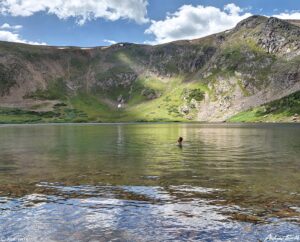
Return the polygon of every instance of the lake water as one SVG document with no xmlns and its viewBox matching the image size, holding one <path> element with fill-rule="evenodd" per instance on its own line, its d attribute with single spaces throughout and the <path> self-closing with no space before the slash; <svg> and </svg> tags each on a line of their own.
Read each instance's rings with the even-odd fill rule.
<svg viewBox="0 0 300 242">
<path fill-rule="evenodd" d="M 296 124 L 152 124 L 125 124 L 69 125 L 26 125 L 16 126 L 4 125 L 0 126 L 0 241 L 275 241 L 281 239 L 288 241 L 300 241 L 300 126 Z M 176 145 L 177 136 L 181 136 L 185 139 L 182 148 Z"/>
</svg>

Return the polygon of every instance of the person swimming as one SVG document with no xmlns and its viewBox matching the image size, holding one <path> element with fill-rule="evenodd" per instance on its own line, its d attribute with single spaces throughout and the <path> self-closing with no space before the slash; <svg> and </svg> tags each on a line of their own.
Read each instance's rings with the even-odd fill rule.
<svg viewBox="0 0 300 242">
<path fill-rule="evenodd" d="M 181 137 L 179 137 L 177 141 L 179 146 L 182 146 L 183 138 Z"/>
</svg>

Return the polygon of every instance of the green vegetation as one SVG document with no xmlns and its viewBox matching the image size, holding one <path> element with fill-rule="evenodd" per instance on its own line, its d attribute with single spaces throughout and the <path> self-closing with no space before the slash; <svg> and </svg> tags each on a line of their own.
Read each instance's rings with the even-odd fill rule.
<svg viewBox="0 0 300 242">
<path fill-rule="evenodd" d="M 224 49 L 222 55 L 224 56 L 222 56 L 226 61 L 226 67 L 227 71 L 232 72 L 233 72 L 236 70 L 237 70 L 239 64 L 244 62 L 245 60 L 245 58 L 241 51 L 241 46 L 235 46 L 231 47 L 231 46 L 229 47 Z"/>
<path fill-rule="evenodd" d="M 134 73 L 132 69 L 129 67 L 125 65 L 119 65 L 121 66 L 116 66 L 111 68 L 105 72 L 98 73 L 96 76 L 97 79 L 101 81 L 102 81 L 106 80 L 110 78 L 118 80 L 120 77 L 118 75 L 126 73 Z"/>
<path fill-rule="evenodd" d="M 70 63 L 71 67 L 75 69 L 76 70 L 80 71 L 85 70 L 83 69 L 87 66 L 87 62 L 86 61 L 79 58 L 71 58 Z"/>
<path fill-rule="evenodd" d="M 186 98 L 187 102 L 191 102 L 192 98 L 193 99 L 198 102 L 203 100 L 204 98 L 205 92 L 199 88 L 197 89 L 189 89 L 185 88 L 182 95 Z"/>
<path fill-rule="evenodd" d="M 51 81 L 48 84 L 47 89 L 44 90 L 40 89 L 36 90 L 36 91 L 26 96 L 25 97 L 25 98 L 29 98 L 43 100 L 65 100 L 67 93 L 67 88 L 65 83 L 63 79 L 62 78 L 58 78 L 58 79 Z"/>
<path fill-rule="evenodd" d="M 297 118 L 300 113 L 300 91 L 283 98 L 269 103 L 249 110 L 238 114 L 232 117 L 227 121 L 231 122 L 281 122 L 290 121 L 295 117 Z"/>
<path fill-rule="evenodd" d="M 110 92 L 105 95 L 99 92 L 91 93 L 82 92 L 72 96 L 68 96 L 64 88 L 60 87 L 60 91 L 52 92 L 64 82 L 54 82 L 44 91 L 38 91 L 29 97 L 43 100 L 52 98 L 58 99 L 62 100 L 54 106 L 52 111 L 45 112 L 16 109 L 1 109 L 0 118 L 0 123 L 20 123 L 55 122 L 127 122 L 138 121 L 142 122 L 171 121 L 185 121 L 194 119 L 196 112 L 195 108 L 189 112 L 188 117 L 180 111 L 180 107 L 184 105 L 188 105 L 191 100 L 201 101 L 208 88 L 204 85 L 198 82 L 184 83 L 182 77 L 166 79 L 162 79 L 153 77 L 140 77 L 136 82 L 136 84 L 127 95 L 127 99 L 124 106 L 118 110 L 117 105 L 118 103 L 116 99 L 124 90 L 119 88 L 113 89 L 114 93 Z M 32 109 L 44 108 L 43 104 L 33 105 Z M 184 101 L 183 93 L 187 94 L 187 99 Z M 153 99 L 149 99 L 147 95 L 154 95 Z M 54 93 L 59 94 L 59 96 L 53 96 Z"/>
<path fill-rule="evenodd" d="M 0 123 L 45 123 L 50 122 L 54 123 L 65 122 L 89 122 L 91 121 L 86 113 L 80 110 L 75 108 L 71 108 L 62 103 L 54 106 L 53 111 L 39 111 L 41 112 L 35 111 L 25 110 L 13 108 L 0 108 Z"/>
<path fill-rule="evenodd" d="M 196 109 L 192 110 L 187 116 L 181 113 L 180 108 L 186 104 L 186 102 L 183 98 L 183 94 L 184 90 L 201 90 L 201 93 L 207 92 L 208 88 L 203 84 L 199 82 L 184 83 L 182 77 L 173 78 L 166 80 L 162 80 L 165 82 L 153 84 L 157 89 L 163 94 L 161 96 L 155 99 L 138 104 L 127 108 L 127 112 L 131 115 L 124 117 L 123 121 L 130 121 L 130 120 L 143 121 L 183 121 L 194 120 L 196 112 Z"/>
<path fill-rule="evenodd" d="M 244 96 L 250 96 L 250 95 L 249 91 L 245 88 L 241 80 L 237 80 L 237 83 Z"/>
<path fill-rule="evenodd" d="M 41 112 L 27 111 L 19 109 L 11 108 L 0 108 L 0 123 L 33 123 L 40 122 L 44 119 L 46 119 L 51 118 L 55 116 L 55 112 Z"/>
<path fill-rule="evenodd" d="M 121 118 L 123 114 L 123 110 L 117 110 L 116 106 L 112 107 L 106 104 L 100 99 L 93 95 L 89 95 L 85 93 L 81 93 L 81 94 L 75 96 L 71 98 L 70 99 L 70 104 L 73 108 L 82 112 L 86 114 L 85 122 L 116 122 Z"/>
</svg>

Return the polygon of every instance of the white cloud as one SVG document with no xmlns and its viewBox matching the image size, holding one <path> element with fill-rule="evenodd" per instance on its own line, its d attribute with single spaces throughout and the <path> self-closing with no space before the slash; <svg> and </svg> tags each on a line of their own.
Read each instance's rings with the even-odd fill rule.
<svg viewBox="0 0 300 242">
<path fill-rule="evenodd" d="M 112 45 L 118 43 L 116 41 L 107 39 L 104 39 L 103 42 L 107 43 Z"/>
<path fill-rule="evenodd" d="M 224 10 L 229 12 L 230 15 L 239 15 L 240 12 L 242 12 L 242 9 L 234 4 L 235 3 L 232 3 L 228 4 L 224 6 Z"/>
<path fill-rule="evenodd" d="M 18 33 L 14 33 L 7 30 L 0 30 L 0 40 L 3 41 L 15 42 L 20 43 L 24 43 L 34 45 L 46 45 L 46 43 L 42 42 L 43 43 L 37 42 L 36 42 L 25 40 L 20 37 Z"/>
<path fill-rule="evenodd" d="M 146 16 L 147 14 L 147 8 L 148 0 L 0 0 L 0 12 L 3 14 L 8 14 L 14 16 L 30 16 L 38 12 L 45 12 L 56 15 L 59 19 L 66 19 L 70 17 L 74 17 L 77 19 L 77 23 L 81 25 L 85 23 L 86 21 L 98 18 L 102 18 L 113 21 L 120 19 L 126 19 L 133 20 L 138 23 L 146 23 L 148 20 Z"/>
<path fill-rule="evenodd" d="M 35 45 L 46 45 L 46 43 L 44 42 L 40 43 L 40 42 L 29 41 L 21 38 L 18 32 L 23 26 L 21 25 L 10 25 L 9 23 L 5 23 L 1 25 L 0 26 L 0 41 L 6 41 L 13 42 L 30 44 Z"/>
<path fill-rule="evenodd" d="M 272 16 L 275 17 L 282 19 L 299 19 L 300 21 L 300 11 L 296 12 L 284 13 L 282 13 L 275 15 Z"/>
<path fill-rule="evenodd" d="M 0 28 L 1 29 L 7 29 L 14 30 L 18 30 L 22 28 L 22 25 L 11 25 L 7 23 L 5 23 L 1 25 Z"/>
<path fill-rule="evenodd" d="M 234 4 L 233 3 L 225 5 L 223 10 L 212 6 L 204 6 L 200 5 L 196 6 L 188 5 L 184 5 L 178 9 L 175 13 L 168 14 L 164 20 L 156 21 L 152 21 L 151 26 L 144 32 L 147 34 L 153 34 L 155 37 L 155 41 L 151 43 L 164 43 L 181 39 L 195 39 L 232 28 L 240 21 L 252 15 L 251 13 L 244 13 L 242 9 Z"/>
</svg>

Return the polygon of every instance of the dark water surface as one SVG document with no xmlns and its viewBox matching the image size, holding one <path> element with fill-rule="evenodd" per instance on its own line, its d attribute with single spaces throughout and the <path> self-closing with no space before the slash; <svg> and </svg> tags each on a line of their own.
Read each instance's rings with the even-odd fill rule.
<svg viewBox="0 0 300 242">
<path fill-rule="evenodd" d="M 101 125 L 42 125 L 0 126 L 0 241 L 275 241 L 280 238 L 289 241 L 300 241 L 300 126 L 296 124 L 262 124 L 256 125 L 214 124 L 103 124 Z M 176 146 L 177 136 L 183 136 L 185 141 L 182 148 Z"/>
</svg>

